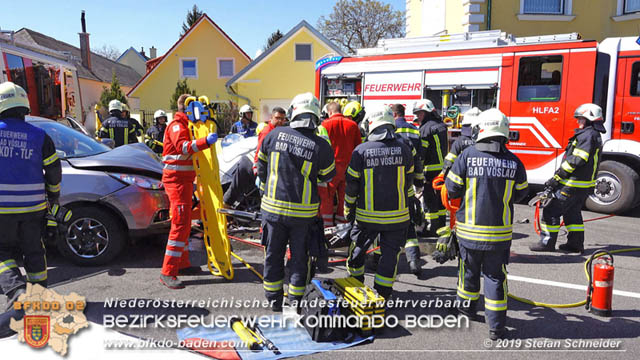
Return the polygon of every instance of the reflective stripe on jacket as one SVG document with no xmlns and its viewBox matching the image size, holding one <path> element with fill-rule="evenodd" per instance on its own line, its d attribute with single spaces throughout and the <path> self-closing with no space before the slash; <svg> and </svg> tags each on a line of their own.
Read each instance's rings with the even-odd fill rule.
<svg viewBox="0 0 640 360">
<path fill-rule="evenodd" d="M 446 178 L 445 185 L 450 198 L 462 198 L 460 209 L 456 212 L 456 234 L 461 244 L 470 249 L 483 250 L 499 250 L 510 246 L 512 238 L 513 206 L 514 202 L 519 200 L 526 196 L 528 186 L 525 168 L 521 161 L 502 145 L 500 152 L 479 151 L 476 145 L 468 148 L 461 153 L 455 161 Z"/>
<path fill-rule="evenodd" d="M 448 127 L 441 121 L 433 120 L 429 120 L 422 125 L 419 130 L 421 139 L 421 144 L 423 151 L 424 171 L 427 172 L 436 171 L 440 172 L 443 168 L 444 162 L 444 158 L 448 152 Z"/>
<path fill-rule="evenodd" d="M 560 167 L 561 171 L 556 172 L 556 179 L 566 187 L 573 188 L 590 188 L 595 186 L 595 180 L 600 160 L 603 145 L 600 133 L 591 126 L 580 129 L 576 129 L 574 136 L 570 138 L 563 157 Z"/>
<path fill-rule="evenodd" d="M 345 218 L 350 212 L 355 211 L 355 219 L 364 227 L 379 230 L 393 230 L 408 227 L 410 219 L 408 205 L 409 189 L 413 179 L 413 157 L 409 146 L 402 140 L 395 138 L 378 141 L 368 141 L 356 147 L 354 151 L 347 171 L 345 197 Z"/>
<path fill-rule="evenodd" d="M 189 121 L 187 117 L 184 113 L 176 112 L 173 120 L 166 129 L 165 133 L 163 153 L 162 159 L 164 164 L 162 182 L 192 182 L 195 178 L 195 172 L 193 168 L 193 164 L 192 155 L 209 147 L 205 138 L 194 140 L 190 139 Z"/>
<path fill-rule="evenodd" d="M 328 142 L 316 134 L 310 129 L 297 129 L 289 127 L 277 127 L 267 134 L 262 143 L 258 153 L 257 174 L 264 186 L 264 193 L 261 204 L 262 218 L 270 221 L 303 224 L 312 222 L 317 215 L 319 206 L 319 199 L 317 190 L 318 182 L 329 182 L 335 174 L 335 164 L 332 150 Z"/>
</svg>

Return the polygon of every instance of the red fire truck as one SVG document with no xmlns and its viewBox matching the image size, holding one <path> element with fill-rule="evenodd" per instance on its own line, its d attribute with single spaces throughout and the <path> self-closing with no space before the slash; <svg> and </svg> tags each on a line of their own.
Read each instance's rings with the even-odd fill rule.
<svg viewBox="0 0 640 360">
<path fill-rule="evenodd" d="M 461 113 L 474 106 L 484 110 L 496 106 L 510 118 L 511 132 L 509 147 L 526 165 L 530 184 L 542 184 L 554 174 L 564 153 L 564 148 L 577 125 L 572 113 L 581 103 L 592 102 L 601 106 L 606 115 L 603 153 L 594 193 L 587 201 L 587 209 L 605 213 L 622 213 L 640 204 L 640 127 L 636 133 L 635 126 L 640 124 L 640 47 L 635 38 L 609 38 L 601 42 L 582 40 L 577 33 L 534 37 L 514 37 L 498 30 L 442 36 L 381 40 L 376 48 L 360 49 L 354 57 L 320 59 L 316 65 L 316 94 L 322 103 L 335 100 L 358 100 L 366 107 L 376 103 L 404 103 L 410 115 L 414 101 L 425 98 L 430 99 L 453 126 L 451 132 L 455 136 L 455 123 Z"/>
<path fill-rule="evenodd" d="M 40 116 L 55 119 L 69 116 L 82 120 L 78 79 L 75 66 L 66 60 L 68 55 L 42 47 L 38 48 L 28 45 L 16 42 L 9 38 L 5 38 L 0 33 L 0 82 L 11 81 L 24 88 L 28 96 L 32 115 Z"/>
</svg>

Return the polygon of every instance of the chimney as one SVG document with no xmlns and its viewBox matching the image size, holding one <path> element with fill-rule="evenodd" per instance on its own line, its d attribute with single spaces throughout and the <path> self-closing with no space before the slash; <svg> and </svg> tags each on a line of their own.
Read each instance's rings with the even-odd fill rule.
<svg viewBox="0 0 640 360">
<path fill-rule="evenodd" d="M 144 47 L 141 47 L 141 52 L 140 52 L 143 57 L 146 57 L 146 55 L 144 51 Z"/>
<path fill-rule="evenodd" d="M 91 54 L 89 42 L 89 36 L 90 34 L 86 32 L 85 12 L 86 11 L 82 10 L 81 15 L 81 19 L 82 31 L 79 35 L 80 39 L 80 49 L 81 55 L 82 65 L 90 70 L 91 70 Z"/>
<path fill-rule="evenodd" d="M 150 51 L 150 59 L 153 59 L 157 57 L 157 49 L 153 46 L 149 49 Z"/>
</svg>

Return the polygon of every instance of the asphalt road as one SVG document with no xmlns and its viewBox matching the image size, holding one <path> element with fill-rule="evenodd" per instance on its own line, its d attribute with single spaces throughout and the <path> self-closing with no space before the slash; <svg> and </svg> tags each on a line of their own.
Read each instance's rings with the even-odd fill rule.
<svg viewBox="0 0 640 360">
<path fill-rule="evenodd" d="M 597 317 L 583 308 L 553 309 L 532 306 L 510 299 L 508 315 L 509 341 L 501 344 L 487 343 L 488 329 L 486 324 L 471 322 L 468 327 L 449 329 L 421 329 L 402 327 L 386 329 L 372 342 L 343 351 L 337 356 L 348 356 L 354 359 L 364 359 L 372 357 L 420 358 L 450 354 L 467 359 L 514 359 L 535 357 L 539 359 L 614 357 L 618 359 L 638 358 L 640 350 L 640 252 L 615 255 L 615 290 L 626 292 L 614 295 L 612 318 Z M 61 293 L 76 292 L 87 297 L 89 320 L 99 322 L 105 311 L 102 306 L 106 298 L 182 299 L 187 300 L 264 298 L 260 280 L 240 263 L 235 266 L 236 275 L 232 282 L 211 275 L 206 268 L 206 255 L 201 240 L 191 238 L 192 263 L 202 265 L 203 272 L 199 275 L 182 277 L 187 287 L 181 290 L 169 290 L 158 281 L 165 248 L 159 243 L 138 243 L 129 247 L 117 261 L 109 266 L 92 268 L 75 266 L 53 252 L 49 254 L 49 286 Z M 550 303 L 573 303 L 585 299 L 585 289 L 575 287 L 587 285 L 582 264 L 594 250 L 640 247 L 640 209 L 625 216 L 617 216 L 585 223 L 587 252 L 582 256 L 561 253 L 535 254 L 528 250 L 528 245 L 537 240 L 532 225 L 533 209 L 517 204 L 515 213 L 514 238 L 508 270 L 510 276 L 509 291 L 519 296 Z M 423 254 L 423 274 L 419 279 L 409 273 L 405 258 L 401 256 L 395 288 L 397 299 L 447 300 L 455 296 L 457 268 L 453 261 L 440 266 L 427 254 Z M 407 315 L 448 315 L 448 310 L 441 308 L 420 306 L 388 310 L 388 314 L 403 317 Z M 177 340 L 175 329 L 122 329 L 126 333 L 146 338 Z M 235 242 L 233 250 L 262 272 L 262 250 Z M 577 347 L 572 341 L 609 339 L 620 342 L 613 350 Z M 270 309 L 228 309 L 212 310 L 217 313 L 270 314 Z M 343 277 L 347 274 L 344 265 L 333 266 L 329 277 Z M 334 351 L 313 355 L 314 358 L 335 359 Z M 583 211 L 584 219 L 593 219 L 603 215 Z M 366 284 L 373 286 L 372 274 L 367 273 Z M 189 313 L 208 313 L 206 309 L 192 309 Z M 553 281 L 552 285 L 538 284 L 538 280 Z M 566 233 L 562 229 L 559 242 L 566 240 Z M 434 246 L 428 243 L 421 246 L 427 251 Z"/>
</svg>

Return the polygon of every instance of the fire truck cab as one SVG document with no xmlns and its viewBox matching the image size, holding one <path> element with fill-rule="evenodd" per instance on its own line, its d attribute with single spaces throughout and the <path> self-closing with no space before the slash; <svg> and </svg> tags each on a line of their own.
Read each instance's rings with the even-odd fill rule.
<svg viewBox="0 0 640 360">
<path fill-rule="evenodd" d="M 530 37 L 515 37 L 497 30 L 461 34 L 403 39 L 383 39 L 376 48 L 360 49 L 354 57 L 329 57 L 319 60 L 316 66 L 316 94 L 322 103 L 343 99 L 360 101 L 365 108 L 375 103 L 404 103 L 411 121 L 413 103 L 419 99 L 429 98 L 451 126 L 450 135 L 455 138 L 461 112 L 475 106 L 483 110 L 496 106 L 509 117 L 511 125 L 509 148 L 525 163 L 530 184 L 544 184 L 559 166 L 567 143 L 577 125 L 573 115 L 576 108 L 583 103 L 593 102 L 604 108 L 606 133 L 602 135 L 604 146 L 595 188 L 586 205 L 589 210 L 605 213 L 622 213 L 640 204 L 640 129 L 634 129 L 640 122 L 640 47 L 635 38 L 608 38 L 601 42 L 582 40 L 577 33 Z"/>
</svg>

